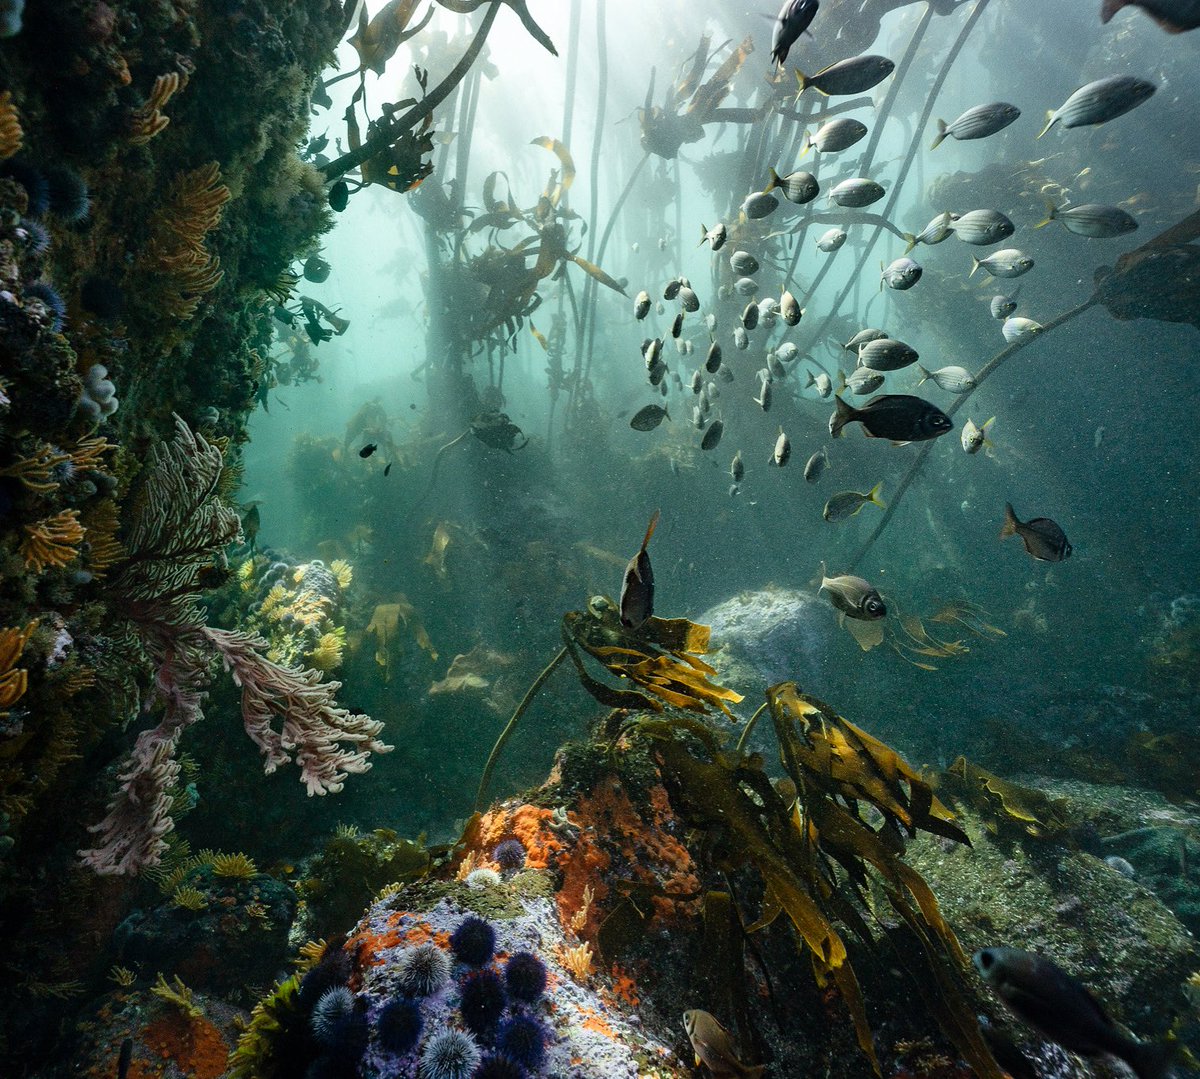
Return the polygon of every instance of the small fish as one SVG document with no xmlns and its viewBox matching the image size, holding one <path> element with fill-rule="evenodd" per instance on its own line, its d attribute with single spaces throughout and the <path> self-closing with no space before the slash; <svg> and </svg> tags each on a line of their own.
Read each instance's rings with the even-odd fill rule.
<svg viewBox="0 0 1200 1079">
<path fill-rule="evenodd" d="M 1090 238 L 1112 238 L 1136 230 L 1139 224 L 1131 215 L 1118 207 L 1098 204 L 1087 204 L 1071 207 L 1059 207 L 1047 199 L 1047 217 L 1033 227 L 1040 229 L 1055 220 L 1060 221 L 1070 232 Z"/>
<path fill-rule="evenodd" d="M 666 391 L 664 379 L 668 369 L 665 362 L 657 359 L 653 364 L 648 366 L 648 380 L 651 385 L 657 387 L 661 387 L 664 395 Z"/>
<path fill-rule="evenodd" d="M 126 1037 L 122 1042 L 119 1053 L 116 1075 L 117 1079 L 127 1079 L 131 1067 L 134 1043 L 132 1037 Z"/>
<path fill-rule="evenodd" d="M 876 588 L 859 576 L 843 575 L 832 578 L 827 576 L 826 565 L 822 561 L 820 569 L 820 584 L 817 592 L 826 591 L 833 606 L 847 617 L 867 621 L 882 619 L 887 615 L 887 608 Z"/>
<path fill-rule="evenodd" d="M 998 242 L 1012 235 L 1015 230 L 1013 223 L 1005 214 L 993 209 L 981 209 L 962 214 L 953 222 L 951 227 L 956 237 L 966 243 L 979 246 L 987 246 Z"/>
<path fill-rule="evenodd" d="M 663 293 L 663 299 L 667 301 L 672 301 L 677 297 L 680 290 L 683 287 L 680 279 L 676 278 L 671 280 L 665 285 Z"/>
<path fill-rule="evenodd" d="M 989 308 L 992 318 L 999 320 L 1005 320 L 1017 309 L 1016 291 L 1011 297 L 1001 294 L 994 295 L 990 302 Z"/>
<path fill-rule="evenodd" d="M 734 274 L 738 276 L 748 276 L 757 272 L 760 265 L 757 259 L 751 254 L 743 250 L 739 250 L 729 257 L 729 264 Z"/>
<path fill-rule="evenodd" d="M 920 354 L 910 346 L 899 340 L 884 337 L 869 340 L 860 347 L 858 353 L 859 366 L 882 372 L 899 370 L 916 363 Z"/>
<path fill-rule="evenodd" d="M 771 60 L 780 67 L 784 64 L 791 47 L 809 27 L 819 8 L 819 0 L 785 0 L 776 18 L 773 31 Z"/>
<path fill-rule="evenodd" d="M 711 1013 L 700 1010 L 691 1010 L 683 1012 L 683 1023 L 693 1049 L 697 1066 L 703 1064 L 715 1079 L 759 1079 L 766 1070 L 765 1066 L 746 1066 L 738 1057 L 732 1036 Z M 810 0 L 789 0 L 789 3 L 806 3 Z M 811 0 L 811 6 L 815 10 L 817 0 Z"/>
<path fill-rule="evenodd" d="M 828 467 L 829 461 L 826 448 L 822 446 L 820 450 L 811 455 L 805 465 L 803 473 L 805 481 L 811 484 L 817 483 Z"/>
<path fill-rule="evenodd" d="M 728 365 L 722 364 L 717 373 L 719 378 L 723 381 L 727 383 L 734 381 L 734 374 Z"/>
<path fill-rule="evenodd" d="M 742 456 L 739 449 L 735 454 L 732 460 L 729 471 L 732 479 L 735 484 L 740 484 L 744 478 L 745 472 L 745 468 Z"/>
<path fill-rule="evenodd" d="M 932 381 L 942 389 L 955 394 L 962 394 L 974 389 L 976 382 L 974 376 L 966 369 L 960 366 L 947 366 L 931 372 L 918 363 L 917 368 L 920 379 L 918 386 L 927 381 Z"/>
<path fill-rule="evenodd" d="M 878 496 L 883 482 L 879 482 L 866 494 L 853 491 L 843 491 L 831 496 L 824 506 L 822 515 L 825 522 L 834 523 L 859 514 L 864 505 L 870 503 L 885 509 L 885 505 Z"/>
<path fill-rule="evenodd" d="M 778 302 L 772 297 L 766 297 L 758 303 L 760 323 L 769 328 L 774 326 L 777 320 L 778 314 Z"/>
<path fill-rule="evenodd" d="M 389 462 L 385 467 L 383 475 L 385 477 L 389 477 L 393 462 Z"/>
<path fill-rule="evenodd" d="M 920 280 L 923 270 L 921 266 L 909 257 L 905 256 L 897 259 L 884 268 L 881 262 L 880 291 L 885 285 L 893 290 L 902 291 L 910 289 Z"/>
<path fill-rule="evenodd" d="M 1094 81 L 1076 90 L 1063 105 L 1047 114 L 1047 122 L 1037 137 L 1041 138 L 1057 121 L 1065 128 L 1102 124 L 1128 112 L 1148 99 L 1158 88 L 1152 83 L 1132 76 L 1120 75 Z"/>
<path fill-rule="evenodd" d="M 1161 1079 L 1168 1070 L 1174 1049 L 1168 1044 L 1138 1042 L 1122 1034 L 1097 1000 L 1082 983 L 1045 957 L 1015 948 L 991 947 L 978 950 L 971 960 L 982 978 L 1019 1017 L 1066 1050 L 1085 1057 L 1112 1056 L 1126 1063 L 1140 1079 Z"/>
<path fill-rule="evenodd" d="M 703 430 L 707 424 L 706 411 L 706 404 L 701 397 L 701 403 L 693 407 L 693 426 L 698 430 Z"/>
<path fill-rule="evenodd" d="M 1043 328 L 1041 324 L 1031 319 L 1020 317 L 1008 317 L 1003 324 L 1002 332 L 1006 342 L 1011 343 L 1025 336 L 1039 332 Z"/>
<path fill-rule="evenodd" d="M 847 239 L 847 233 L 842 229 L 835 227 L 828 230 L 819 237 L 816 243 L 819 250 L 828 253 L 835 252 L 843 246 Z"/>
<path fill-rule="evenodd" d="M 937 120 L 938 133 L 929 149 L 936 149 L 947 136 L 960 140 L 982 139 L 996 133 L 1013 123 L 1020 115 L 1020 110 L 1015 106 L 1002 102 L 973 106 L 948 125 L 942 119 Z"/>
<path fill-rule="evenodd" d="M 787 370 L 774 352 L 769 352 L 767 356 L 767 364 L 768 372 L 772 380 L 781 380 L 787 377 Z"/>
<path fill-rule="evenodd" d="M 775 354 L 778 360 L 782 363 L 788 363 L 796 359 L 799 354 L 799 348 L 794 342 L 786 341 L 779 344 L 775 350 Z"/>
<path fill-rule="evenodd" d="M 764 191 L 769 192 L 778 187 L 790 202 L 801 205 L 811 202 L 819 193 L 819 184 L 815 176 L 805 171 L 795 171 L 781 178 L 774 168 L 769 168 L 769 182 Z"/>
<path fill-rule="evenodd" d="M 690 286 L 685 285 L 680 288 L 678 295 L 678 299 L 684 311 L 689 312 L 695 312 L 699 310 L 700 304 L 697 294 Z"/>
<path fill-rule="evenodd" d="M 746 197 L 741 206 L 742 211 L 748 219 L 753 220 L 763 219 L 773 213 L 779 207 L 779 201 L 774 195 L 767 192 L 754 192 Z"/>
<path fill-rule="evenodd" d="M 665 308 L 663 303 L 661 300 L 655 302 L 655 308 L 656 314 L 662 316 L 665 312 Z"/>
<path fill-rule="evenodd" d="M 788 437 L 780 425 L 778 436 L 768 463 L 781 467 L 786 466 L 791 457 L 791 445 Z"/>
<path fill-rule="evenodd" d="M 772 399 L 772 383 L 769 381 L 764 381 L 761 385 L 759 396 L 753 400 L 759 405 L 763 412 L 769 411 Z"/>
<path fill-rule="evenodd" d="M 749 339 L 747 332 L 743 326 L 737 326 L 734 331 L 734 337 L 735 347 L 739 350 L 744 350 L 748 349 Z"/>
<path fill-rule="evenodd" d="M 722 439 L 724 426 L 722 420 L 716 418 L 705 432 L 700 444 L 700 448 L 704 451 L 709 451 L 716 448 Z"/>
<path fill-rule="evenodd" d="M 842 181 L 829 191 L 828 199 L 843 207 L 859 208 L 871 205 L 884 197 L 886 193 L 880 184 L 867 178 L 856 177 Z"/>
<path fill-rule="evenodd" d="M 810 148 L 822 152 L 831 153 L 846 149 L 860 141 L 867 134 L 868 128 L 858 120 L 847 118 L 840 118 L 828 122 L 820 127 L 812 136 L 806 131 L 804 135 L 801 156 L 806 155 Z"/>
<path fill-rule="evenodd" d="M 810 86 L 826 96 L 840 96 L 864 93 L 877 85 L 894 71 L 895 63 L 886 57 L 875 55 L 861 55 L 834 63 L 811 76 L 807 76 L 799 70 L 794 71 L 798 86 L 797 97 Z"/>
<path fill-rule="evenodd" d="M 650 339 L 643 348 L 643 354 L 647 370 L 650 371 L 661 363 L 662 338 Z"/>
<path fill-rule="evenodd" d="M 756 328 L 759 321 L 760 313 L 758 305 L 753 302 L 749 302 L 743 310 L 741 317 L 741 322 L 744 329 L 750 331 Z"/>
<path fill-rule="evenodd" d="M 640 409 L 630 420 L 630 427 L 636 431 L 647 432 L 656 429 L 664 419 L 669 421 L 670 417 L 666 407 L 655 404 L 649 404 Z"/>
<path fill-rule="evenodd" d="M 359 457 L 363 459 L 371 457 L 376 451 L 378 447 L 377 444 L 371 444 L 364 445 L 359 451 Z"/>
<path fill-rule="evenodd" d="M 807 374 L 807 380 L 804 388 L 815 387 L 820 398 L 827 399 L 832 393 L 832 382 L 828 374 L 823 371 L 814 376 L 811 370 Z"/>
<path fill-rule="evenodd" d="M 1127 6 L 1139 7 L 1165 30 L 1170 33 L 1180 33 L 1200 27 L 1200 0 L 1103 0 L 1100 16 L 1101 23 L 1106 24 L 1118 11 Z"/>
<path fill-rule="evenodd" d="M 707 240 L 712 251 L 716 252 L 725 244 L 727 237 L 727 228 L 723 223 L 719 223 L 709 229 L 701 223 L 701 239 L 698 246 L 702 246 Z"/>
<path fill-rule="evenodd" d="M 968 418 L 965 423 L 961 435 L 961 442 L 963 450 L 969 455 L 973 455 L 986 446 L 990 448 L 991 443 L 987 436 L 988 429 L 995 421 L 995 417 L 991 417 L 981 427 Z"/>
<path fill-rule="evenodd" d="M 736 280 L 734 286 L 734 291 L 741 295 L 751 296 L 758 291 L 758 284 L 752 277 L 741 277 Z"/>
<path fill-rule="evenodd" d="M 857 353 L 861 351 L 862 346 L 872 341 L 888 338 L 888 333 L 881 329 L 868 327 L 861 330 L 842 346 L 844 350 Z"/>
<path fill-rule="evenodd" d="M 684 312 L 680 311 L 676 315 L 672 325 L 671 332 L 672 338 L 678 339 L 682 332 L 684 317 Z"/>
<path fill-rule="evenodd" d="M 788 290 L 784 290 L 781 297 L 779 307 L 781 317 L 788 326 L 795 326 L 801 321 L 804 311 L 792 293 Z"/>
<path fill-rule="evenodd" d="M 837 437 L 846 425 L 856 422 L 861 424 L 869 437 L 885 438 L 900 444 L 933 439 L 949 432 L 954 427 L 949 417 L 934 405 L 920 398 L 907 395 L 886 394 L 874 397 L 860 408 L 849 405 L 840 397 L 835 398 L 836 413 L 829 419 L 830 436 Z"/>
<path fill-rule="evenodd" d="M 1032 269 L 1035 261 L 1019 249 L 1003 249 L 989 255 L 983 259 L 972 258 L 972 268 L 969 277 L 973 276 L 978 269 L 982 268 L 994 277 L 1013 278 L 1020 276 Z"/>
<path fill-rule="evenodd" d="M 651 518 L 639 552 L 629 561 L 624 573 L 619 600 L 620 621 L 622 626 L 630 630 L 639 629 L 653 614 L 654 582 L 652 567 L 647 551 L 647 547 L 659 520 L 659 511 L 655 510 Z"/>
<path fill-rule="evenodd" d="M 926 227 L 919 234 L 904 233 L 903 237 L 907 243 L 906 253 L 910 251 L 918 244 L 935 245 L 941 243 L 950 236 L 953 230 L 951 223 L 954 215 L 947 211 L 933 218 Z"/>
<path fill-rule="evenodd" d="M 706 356 L 705 365 L 705 370 L 711 374 L 715 374 L 721 366 L 722 360 L 722 352 L 721 348 L 717 342 L 713 341 L 710 345 Z"/>
<path fill-rule="evenodd" d="M 885 380 L 884 374 L 865 367 L 859 367 L 848 376 L 840 374 L 840 379 L 844 386 L 849 388 L 855 395 L 862 396 L 872 393 L 882 385 Z"/>
<path fill-rule="evenodd" d="M 690 382 L 690 388 L 692 393 L 698 395 L 701 391 L 703 387 L 703 378 L 699 370 L 693 372 Z"/>
<path fill-rule="evenodd" d="M 720 391 L 715 382 L 710 380 L 706 383 L 703 391 L 706 402 L 710 405 L 721 396 Z"/>
<path fill-rule="evenodd" d="M 1072 548 L 1060 525 L 1048 518 L 1035 518 L 1023 523 L 1018 519 L 1010 503 L 1005 503 L 1005 521 L 1000 533 L 1000 540 L 1015 535 L 1020 536 L 1027 552 L 1036 560 L 1051 562 L 1060 562 L 1070 557 Z"/>
<path fill-rule="evenodd" d="M 635 299 L 634 310 L 635 318 L 640 321 L 646 317 L 651 307 L 651 298 L 649 294 L 646 290 L 642 290 L 637 295 Z"/>
<path fill-rule="evenodd" d="M 718 322 L 716 314 L 710 311 L 705 317 L 704 321 L 707 329 L 710 333 L 716 330 Z"/>
</svg>

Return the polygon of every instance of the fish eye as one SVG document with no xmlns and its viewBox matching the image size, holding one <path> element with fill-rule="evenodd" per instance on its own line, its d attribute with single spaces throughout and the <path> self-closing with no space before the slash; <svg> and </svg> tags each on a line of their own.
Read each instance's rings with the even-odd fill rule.
<svg viewBox="0 0 1200 1079">
<path fill-rule="evenodd" d="M 886 608 L 883 602 L 879 598 L 873 597 L 867 601 L 866 608 L 869 613 L 881 616 L 886 615 Z"/>
</svg>

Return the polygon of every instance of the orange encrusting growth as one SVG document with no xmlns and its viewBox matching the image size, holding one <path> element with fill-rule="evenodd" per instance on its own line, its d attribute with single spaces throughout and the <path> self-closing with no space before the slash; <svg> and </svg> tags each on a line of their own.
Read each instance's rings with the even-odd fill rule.
<svg viewBox="0 0 1200 1079">
<path fill-rule="evenodd" d="M 400 911 L 391 915 L 387 921 L 387 930 L 378 934 L 366 929 L 351 937 L 346 944 L 354 951 L 358 968 L 383 965 L 389 960 L 380 953 L 402 946 L 409 947 L 432 941 L 445 950 L 449 948 L 449 934 L 445 932 L 435 932 L 427 922 L 408 912 Z"/>
<path fill-rule="evenodd" d="M 232 1048 L 213 1024 L 203 1017 L 188 1017 L 181 1012 L 172 1010 L 150 1024 L 139 1034 L 139 1041 L 165 1061 L 172 1062 L 184 1073 L 199 1079 L 217 1079 L 225 1073 L 228 1058 Z M 130 1068 L 130 1079 L 138 1075 L 157 1076 L 162 1074 L 163 1064 L 141 1071 L 135 1070 L 140 1061 Z"/>
<path fill-rule="evenodd" d="M 477 817 L 470 823 L 464 836 L 464 845 L 477 853 L 476 867 L 495 867 L 490 854 L 501 841 L 512 838 L 519 840 L 526 849 L 526 867 L 533 869 L 545 869 L 551 866 L 559 852 L 564 851 L 564 845 L 549 823 L 554 815 L 552 810 L 527 804 L 522 804 L 514 808 L 499 807 Z"/>
</svg>

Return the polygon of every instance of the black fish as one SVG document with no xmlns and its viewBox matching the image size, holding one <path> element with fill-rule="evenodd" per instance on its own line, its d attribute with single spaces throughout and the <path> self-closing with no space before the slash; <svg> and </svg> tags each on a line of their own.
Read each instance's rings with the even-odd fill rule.
<svg viewBox="0 0 1200 1079">
<path fill-rule="evenodd" d="M 1107 1054 L 1122 1060 L 1142 1079 L 1158 1079 L 1165 1074 L 1172 1055 L 1170 1046 L 1153 1043 L 1139 1043 L 1123 1035 L 1084 985 L 1048 959 L 1019 949 L 996 947 L 979 950 L 973 957 L 973 963 L 983 978 L 1018 1016 L 1068 1051 L 1089 1057 Z"/>
<path fill-rule="evenodd" d="M 360 449 L 359 454 L 360 458 L 366 459 L 373 455 L 377 449 L 377 444 L 368 444 Z"/>
<path fill-rule="evenodd" d="M 133 1044 L 133 1038 L 127 1037 L 122 1042 L 119 1055 L 116 1075 L 117 1079 L 127 1079 L 132 1060 Z"/>
<path fill-rule="evenodd" d="M 861 423 L 868 436 L 886 438 L 898 443 L 928 440 L 941 436 L 952 430 L 953 424 L 947 415 L 934 405 L 918 397 L 906 395 L 885 394 L 874 397 L 860 408 L 849 405 L 840 397 L 835 398 L 836 413 L 830 418 L 829 427 L 832 437 L 838 437 L 845 426 L 854 422 Z"/>
<path fill-rule="evenodd" d="M 772 42 L 772 60 L 781 67 L 785 62 L 791 47 L 807 29 L 817 13 L 819 6 L 818 0 L 784 0 L 776 19 Z"/>
<path fill-rule="evenodd" d="M 1170 33 L 1180 33 L 1200 27 L 1200 0 L 1103 0 L 1100 18 L 1102 23 L 1107 23 L 1118 11 L 1127 6 L 1140 7 L 1165 30 Z"/>
<path fill-rule="evenodd" d="M 383 473 L 385 477 L 389 476 L 392 466 L 392 462 L 390 462 L 386 465 Z"/>
<path fill-rule="evenodd" d="M 654 583 L 652 567 L 647 551 L 647 547 L 659 520 L 659 511 L 655 510 L 651 518 L 639 552 L 629 561 L 624 574 L 619 600 L 620 622 L 627 629 L 635 630 L 641 627 L 653 614 Z"/>
<path fill-rule="evenodd" d="M 1070 557 L 1072 549 L 1062 528 L 1050 518 L 1035 518 L 1023 523 L 1018 519 L 1010 503 L 1005 503 L 1005 521 L 1000 533 L 1000 538 L 1005 539 L 1013 535 L 1020 535 L 1026 550 L 1034 559 L 1049 562 L 1060 562 Z"/>
<path fill-rule="evenodd" d="M 635 430 L 644 432 L 653 430 L 659 426 L 663 419 L 670 420 L 668 411 L 665 407 L 655 404 L 650 404 L 639 410 L 630 420 L 630 427 Z"/>
</svg>

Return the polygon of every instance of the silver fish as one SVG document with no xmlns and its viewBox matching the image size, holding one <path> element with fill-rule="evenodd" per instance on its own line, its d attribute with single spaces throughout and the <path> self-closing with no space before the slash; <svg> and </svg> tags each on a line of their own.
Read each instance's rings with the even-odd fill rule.
<svg viewBox="0 0 1200 1079">
<path fill-rule="evenodd" d="M 801 157 L 811 149 L 815 149 L 820 152 L 831 153 L 846 149 L 860 141 L 867 134 L 868 128 L 859 121 L 851 118 L 839 118 L 830 121 L 823 125 L 812 135 L 805 131 Z"/>
<path fill-rule="evenodd" d="M 774 168 L 769 168 L 769 182 L 764 191 L 769 192 L 777 188 L 781 190 L 786 198 L 794 204 L 802 205 L 812 201 L 819 193 L 819 184 L 815 176 L 805 171 L 795 171 L 781 178 Z"/>
<path fill-rule="evenodd" d="M 732 460 L 730 468 L 730 475 L 735 484 L 739 483 L 743 480 L 745 473 L 744 463 L 739 449 L 735 454 Z"/>
<path fill-rule="evenodd" d="M 903 291 L 910 289 L 919 281 L 923 271 L 921 266 L 906 255 L 895 260 L 889 265 L 881 268 L 880 289 L 886 286 L 894 290 Z"/>
<path fill-rule="evenodd" d="M 949 237 L 953 230 L 951 223 L 955 215 L 947 211 L 933 218 L 926 227 L 918 234 L 904 233 L 903 236 L 907 243 L 906 253 L 912 250 L 917 244 L 934 245 L 939 244 Z"/>
<path fill-rule="evenodd" d="M 1057 121 L 1067 128 L 1101 124 L 1124 114 L 1147 100 L 1158 89 L 1153 83 L 1132 76 L 1120 75 L 1096 80 L 1076 90 L 1061 107 L 1047 114 L 1047 122 L 1037 137 L 1042 137 Z"/>
<path fill-rule="evenodd" d="M 856 177 L 844 180 L 831 189 L 828 196 L 829 200 L 843 207 L 859 208 L 871 205 L 884 197 L 886 192 L 878 183 L 867 178 Z"/>
<path fill-rule="evenodd" d="M 722 420 L 716 419 L 709 426 L 701 441 L 700 448 L 704 451 L 709 451 L 716 448 L 719 444 L 723 435 L 723 431 L 724 425 Z"/>
<path fill-rule="evenodd" d="M 872 341 L 883 339 L 889 336 L 885 330 L 867 327 L 861 330 L 842 346 L 844 350 L 858 353 L 862 346 Z"/>
<path fill-rule="evenodd" d="M 694 290 L 689 286 L 682 286 L 678 294 L 679 301 L 684 311 L 689 312 L 694 312 L 699 310 L 700 304 L 698 297 Z"/>
<path fill-rule="evenodd" d="M 995 421 L 995 417 L 992 417 L 981 426 L 977 425 L 969 418 L 965 421 L 961 436 L 961 444 L 964 451 L 969 455 L 973 455 L 986 445 L 991 446 L 987 434 L 988 429 Z"/>
<path fill-rule="evenodd" d="M 741 321 L 743 328 L 747 331 L 755 329 L 758 324 L 760 313 L 757 303 L 751 302 L 744 307 L 741 317 Z"/>
<path fill-rule="evenodd" d="M 689 384 L 691 392 L 695 395 L 700 394 L 704 383 L 703 377 L 700 370 L 694 371 Z"/>
<path fill-rule="evenodd" d="M 917 368 L 920 379 L 918 386 L 927 381 L 932 381 L 942 389 L 952 393 L 959 394 L 967 392 L 975 387 L 976 383 L 974 376 L 966 369 L 960 366 L 947 366 L 931 372 L 918 363 Z"/>
<path fill-rule="evenodd" d="M 640 321 L 644 319 L 650 310 L 651 304 L 651 298 L 646 290 L 640 291 L 635 299 L 634 310 L 635 318 Z"/>
<path fill-rule="evenodd" d="M 787 326 L 795 326 L 801 321 L 804 311 L 792 293 L 785 289 L 780 300 L 780 314 Z"/>
<path fill-rule="evenodd" d="M 743 250 L 739 250 L 729 257 L 729 264 L 734 274 L 740 277 L 751 275 L 757 272 L 760 265 L 757 259 L 751 254 Z"/>
<path fill-rule="evenodd" d="M 839 96 L 866 93 L 894 71 L 895 63 L 886 57 L 875 55 L 861 55 L 834 63 L 811 76 L 806 75 L 797 68 L 795 75 L 798 85 L 797 96 L 810 86 L 826 96 Z"/>
<path fill-rule="evenodd" d="M 815 387 L 820 398 L 826 399 L 832 394 L 832 382 L 828 374 L 821 372 L 814 376 L 811 370 L 807 374 L 807 380 L 804 388 Z"/>
<path fill-rule="evenodd" d="M 1014 122 L 1020 115 L 1020 109 L 1003 101 L 975 106 L 967 110 L 948 125 L 942 119 L 937 120 L 938 133 L 929 149 L 936 149 L 947 136 L 963 141 L 984 138 L 996 133 Z"/>
<path fill-rule="evenodd" d="M 651 370 L 655 366 L 661 362 L 662 339 L 656 338 L 650 341 L 644 346 L 643 351 L 644 358 L 647 370 Z"/>
<path fill-rule="evenodd" d="M 738 325 L 734 331 L 734 337 L 735 347 L 739 350 L 744 350 L 748 348 L 749 340 L 747 332 L 744 327 Z"/>
<path fill-rule="evenodd" d="M 716 330 L 718 322 L 715 312 L 711 312 L 706 315 L 704 319 L 706 327 L 710 333 Z"/>
<path fill-rule="evenodd" d="M 662 315 L 665 311 L 665 306 L 661 300 L 655 302 L 655 310 L 658 315 Z"/>
<path fill-rule="evenodd" d="M 715 382 L 710 380 L 705 383 L 704 392 L 705 401 L 710 405 L 721 396 L 720 391 Z"/>
<path fill-rule="evenodd" d="M 788 363 L 796 359 L 799 353 L 799 348 L 794 342 L 786 341 L 781 343 L 776 347 L 775 352 L 777 359 L 784 363 Z"/>
<path fill-rule="evenodd" d="M 710 345 L 706 356 L 705 365 L 705 370 L 711 374 L 715 374 L 722 364 L 722 352 L 721 348 L 717 342 L 713 341 Z"/>
<path fill-rule="evenodd" d="M 1070 232 L 1090 238 L 1111 238 L 1136 230 L 1139 224 L 1131 215 L 1118 207 L 1099 204 L 1087 204 L 1071 207 L 1058 207 L 1052 202 L 1047 202 L 1047 217 L 1033 227 L 1041 228 L 1058 219 Z"/>
<path fill-rule="evenodd" d="M 828 253 L 835 252 L 846 243 L 847 233 L 842 229 L 835 227 L 826 231 L 817 241 L 818 250 Z"/>
<path fill-rule="evenodd" d="M 872 393 L 882 385 L 886 377 L 881 373 L 865 367 L 859 367 L 849 375 L 841 375 L 843 384 L 856 395 L 862 396 Z"/>
<path fill-rule="evenodd" d="M 779 206 L 779 201 L 774 195 L 767 192 L 755 192 L 746 197 L 741 206 L 742 211 L 749 220 L 758 220 L 766 217 L 773 213 Z"/>
<path fill-rule="evenodd" d="M 723 246 L 727 238 L 727 228 L 723 223 L 719 223 L 709 229 L 701 223 L 701 239 L 698 247 L 708 241 L 712 251 L 716 252 Z"/>
<path fill-rule="evenodd" d="M 770 410 L 772 395 L 772 385 L 770 381 L 764 381 L 761 385 L 759 397 L 753 399 L 765 413 Z"/>
<path fill-rule="evenodd" d="M 763 326 L 770 328 L 775 326 L 778 316 L 778 302 L 772 297 L 767 297 L 758 302 L 759 316 L 759 321 Z"/>
<path fill-rule="evenodd" d="M 1043 328 L 1041 324 L 1031 319 L 1020 317 L 1008 317 L 1003 324 L 1002 332 L 1006 342 L 1011 343 L 1021 338 L 1038 332 Z"/>
<path fill-rule="evenodd" d="M 966 243 L 979 246 L 991 245 L 1012 235 L 1015 230 L 1013 223 L 1005 214 L 993 209 L 981 209 L 962 214 L 955 220 L 951 226 L 957 238 Z"/>
<path fill-rule="evenodd" d="M 993 296 L 990 302 L 989 308 L 992 318 L 999 320 L 1004 320 L 1016 310 L 1017 306 L 1016 292 L 1011 296 L 1000 294 Z"/>
<path fill-rule="evenodd" d="M 828 467 L 829 461 L 826 447 L 822 447 L 819 451 L 811 455 L 806 463 L 803 474 L 806 482 L 814 484 L 818 482 Z"/>
<path fill-rule="evenodd" d="M 902 341 L 885 337 L 868 341 L 859 349 L 859 365 L 876 371 L 885 372 L 899 370 L 916 363 L 919 358 L 919 353 Z"/>
<path fill-rule="evenodd" d="M 769 462 L 779 467 L 784 467 L 790 459 L 791 453 L 791 444 L 781 425 L 779 429 L 779 433 Z"/>
<path fill-rule="evenodd" d="M 752 277 L 742 277 L 737 279 L 734 285 L 734 290 L 740 295 L 753 295 L 758 289 L 758 284 Z"/>
<path fill-rule="evenodd" d="M 972 258 L 972 269 L 969 276 L 973 276 L 978 269 L 982 268 L 994 277 L 1013 278 L 1020 276 L 1034 267 L 1034 260 L 1018 249 L 1003 249 L 989 255 L 983 259 Z"/>
</svg>

